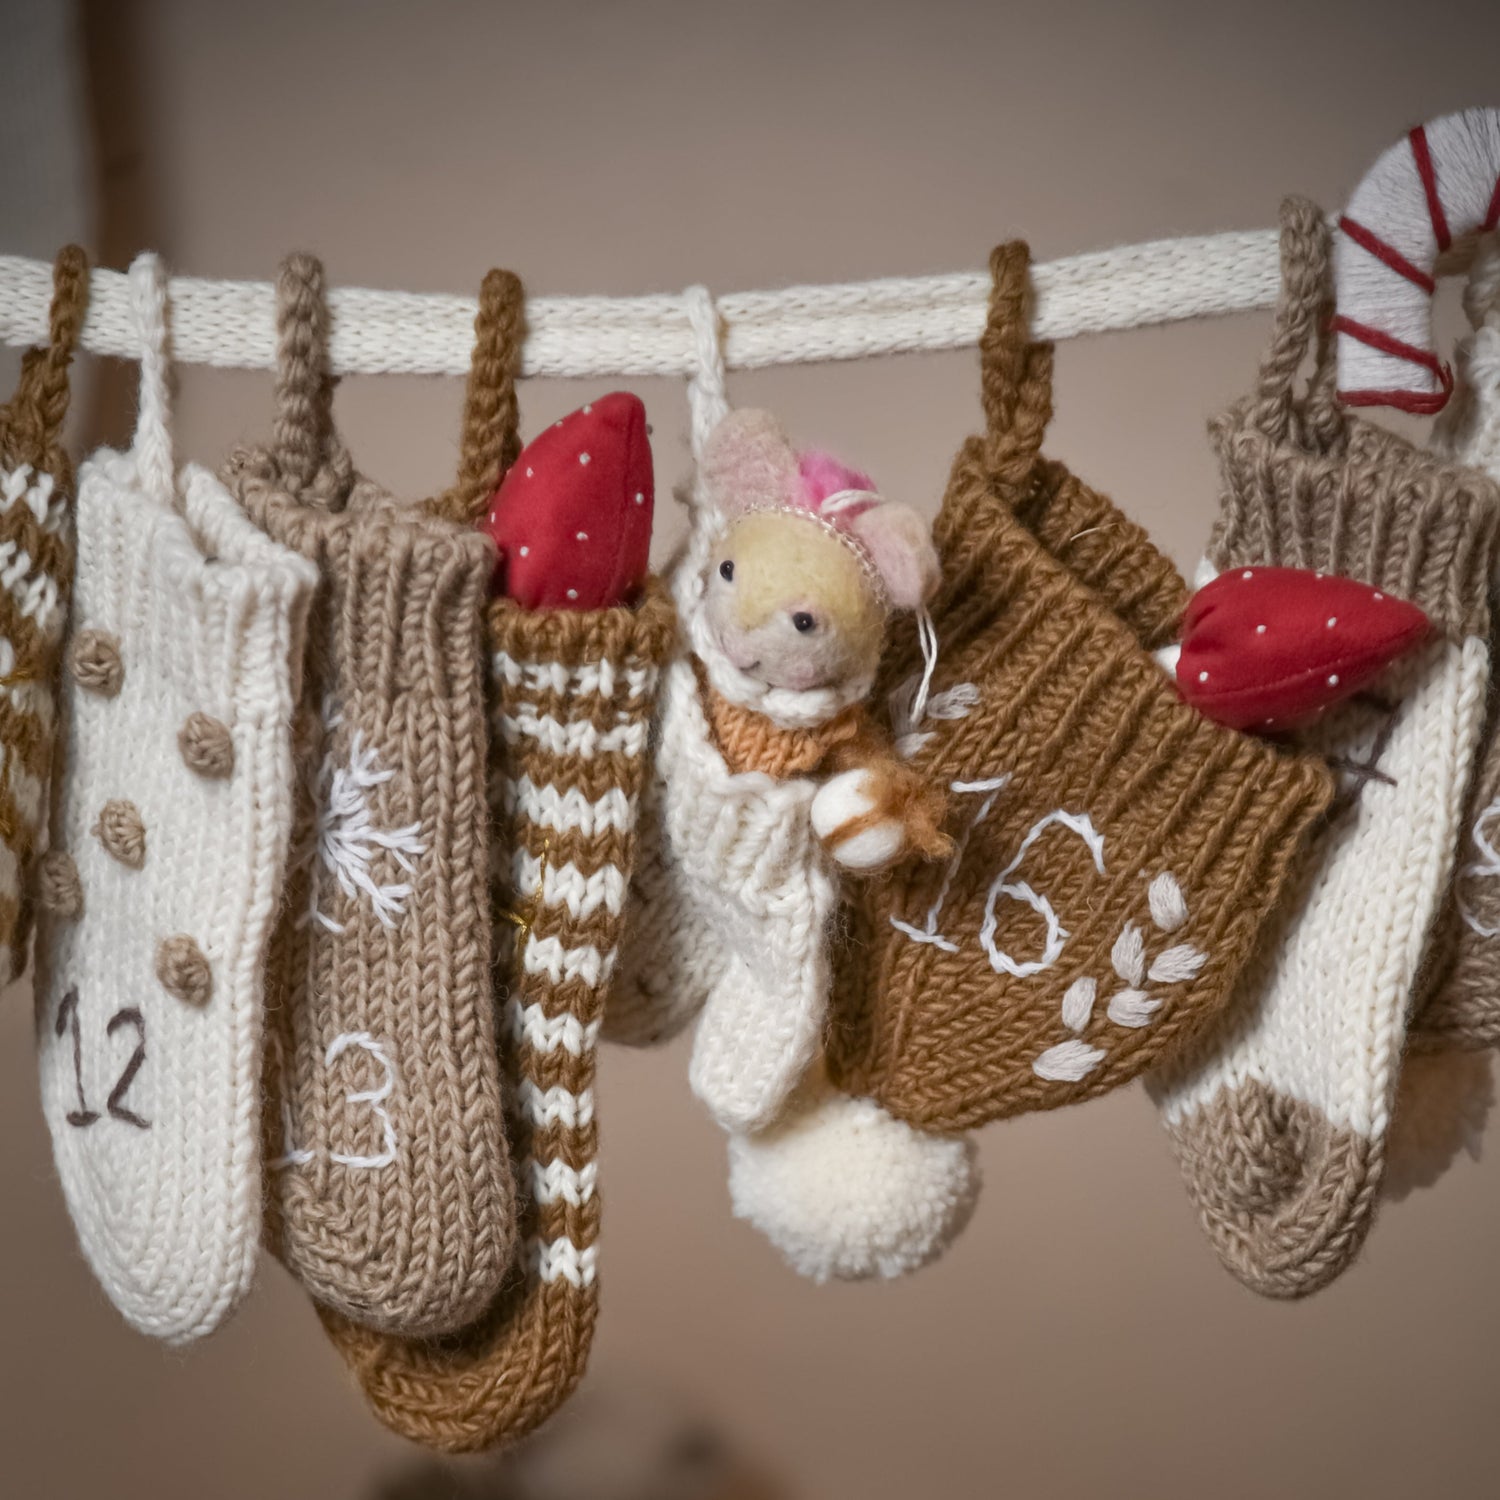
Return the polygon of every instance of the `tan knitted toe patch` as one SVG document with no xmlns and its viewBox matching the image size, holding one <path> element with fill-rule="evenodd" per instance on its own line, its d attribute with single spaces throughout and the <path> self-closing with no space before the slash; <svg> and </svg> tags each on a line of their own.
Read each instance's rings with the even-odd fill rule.
<svg viewBox="0 0 1500 1500">
<path fill-rule="evenodd" d="M 133 869 L 143 868 L 146 857 L 146 831 L 142 817 L 133 803 L 125 799 L 111 799 L 104 804 L 93 830 L 107 852 L 118 861 Z"/>
<path fill-rule="evenodd" d="M 68 666 L 75 680 L 86 690 L 111 698 L 118 696 L 123 684 L 124 668 L 117 639 L 109 632 L 96 629 L 83 629 L 74 638 L 68 652 Z"/>
</svg>

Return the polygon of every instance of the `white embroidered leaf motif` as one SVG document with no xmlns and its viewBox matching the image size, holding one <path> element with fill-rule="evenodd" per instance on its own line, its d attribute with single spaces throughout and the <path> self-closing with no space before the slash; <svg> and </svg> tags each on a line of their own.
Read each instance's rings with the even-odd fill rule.
<svg viewBox="0 0 1500 1500">
<path fill-rule="evenodd" d="M 1139 929 L 1132 923 L 1127 922 L 1115 943 L 1111 955 L 1112 964 L 1117 975 L 1130 986 L 1137 987 L 1142 983 L 1145 975 L 1145 958 L 1143 937 Z"/>
<path fill-rule="evenodd" d="M 1150 966 L 1148 976 L 1151 981 L 1164 984 L 1172 984 L 1184 982 L 1195 977 L 1207 961 L 1207 955 L 1188 944 L 1171 947 L 1163 951 Z"/>
<path fill-rule="evenodd" d="M 1187 921 L 1189 912 L 1178 882 L 1170 872 L 1163 872 L 1154 878 L 1149 888 L 1148 897 L 1152 918 L 1157 927 L 1164 932 L 1170 933 L 1176 931 Z"/>
<path fill-rule="evenodd" d="M 1105 1055 L 1105 1051 L 1074 1038 L 1055 1045 L 1039 1056 L 1033 1063 L 1033 1070 L 1039 1077 L 1051 1081 L 1080 1081 L 1096 1068 Z"/>
<path fill-rule="evenodd" d="M 1097 990 L 1096 980 L 1086 976 L 1073 981 L 1064 995 L 1061 1006 L 1061 1013 L 1064 1024 L 1071 1030 L 1079 1032 L 1085 1028 L 1091 1016 Z"/>
<path fill-rule="evenodd" d="M 1107 1011 L 1110 1020 L 1120 1026 L 1135 1029 L 1149 1024 L 1155 1012 L 1160 1008 L 1161 1002 L 1140 990 L 1132 988 L 1121 991 L 1110 1000 Z"/>
</svg>

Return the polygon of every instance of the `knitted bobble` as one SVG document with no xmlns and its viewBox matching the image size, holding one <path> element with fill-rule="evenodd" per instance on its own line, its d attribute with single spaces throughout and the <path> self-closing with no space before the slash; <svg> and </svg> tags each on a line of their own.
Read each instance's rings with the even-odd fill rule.
<svg viewBox="0 0 1500 1500">
<path fill-rule="evenodd" d="M 117 639 L 107 631 L 85 628 L 76 634 L 68 651 L 68 667 L 82 689 L 113 699 L 119 694 L 124 681 L 124 668 Z"/>
<path fill-rule="evenodd" d="M 157 950 L 155 968 L 156 975 L 165 990 L 174 997 L 199 1009 L 211 999 L 213 983 L 209 961 L 198 944 L 191 936 L 179 934 L 162 940 Z"/>
<path fill-rule="evenodd" d="M 60 918 L 76 920 L 83 912 L 83 895 L 80 877 L 74 859 L 63 850 L 53 849 L 44 856 L 38 865 L 38 898 L 43 909 Z"/>
<path fill-rule="evenodd" d="M 191 770 L 205 777 L 223 779 L 231 776 L 234 766 L 234 746 L 230 731 L 223 722 L 203 712 L 194 711 L 184 722 L 178 734 L 178 745 L 184 761 Z"/>
<path fill-rule="evenodd" d="M 133 803 L 124 799 L 110 799 L 101 809 L 98 820 L 93 829 L 107 853 L 120 862 L 133 869 L 142 869 L 146 858 L 146 831 L 142 817 Z"/>
</svg>

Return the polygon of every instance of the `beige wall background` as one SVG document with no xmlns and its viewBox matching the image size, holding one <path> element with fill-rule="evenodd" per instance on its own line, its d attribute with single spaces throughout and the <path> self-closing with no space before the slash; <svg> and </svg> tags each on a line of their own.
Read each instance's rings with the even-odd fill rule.
<svg viewBox="0 0 1500 1500">
<path fill-rule="evenodd" d="M 1160 236 L 1269 225 L 1283 191 L 1307 191 L 1336 207 L 1377 152 L 1414 121 L 1472 103 L 1500 103 L 1500 6 L 1473 3 L 970 3 L 966 2 L 431 4 L 97 0 L 85 8 L 88 79 L 100 149 L 99 252 L 113 266 L 150 244 L 186 274 L 266 278 L 289 247 L 319 250 L 335 283 L 469 292 L 492 263 L 515 266 L 535 293 L 750 287 L 978 267 L 995 241 L 1024 233 L 1041 258 Z M 461 1482 L 557 1496 L 1038 1497 L 1483 1496 L 1497 1493 L 1493 1411 L 1500 1392 L 1500 1161 L 1463 1162 L 1435 1189 L 1384 1213 L 1360 1266 L 1304 1306 L 1261 1303 L 1222 1272 L 1197 1228 L 1149 1103 L 1139 1091 L 990 1130 L 982 1141 L 987 1189 L 971 1230 L 941 1265 L 898 1285 L 818 1288 L 802 1283 L 728 1210 L 722 1138 L 687 1094 L 684 1053 L 604 1055 L 604 1315 L 587 1395 L 516 1474 L 465 1469 Z M 269 1262 L 253 1302 L 206 1348 L 173 1354 L 127 1331 L 96 1288 L 74 1245 L 37 1107 L 27 996 L 13 992 L 0 1007 L 0 1330 L 0 1492 L 15 1496 L 353 1500 L 374 1494 L 413 1458 L 366 1415 L 296 1288 Z M 1249 317 L 1066 344 L 1051 449 L 1110 491 L 1189 565 L 1209 522 L 1215 486 L 1203 421 L 1248 382 L 1266 321 Z M 776 407 L 799 439 L 826 443 L 874 472 L 888 493 L 935 507 L 951 452 L 977 419 L 976 358 L 967 352 L 735 377 L 733 397 Z M 440 487 L 456 460 L 459 381 L 346 381 L 339 414 L 361 466 L 413 496 Z M 270 420 L 266 376 L 183 371 L 179 438 L 185 455 L 211 462 Z M 675 383 L 641 382 L 653 418 L 664 536 L 676 520 L 666 491 L 686 471 L 686 407 Z M 523 392 L 529 431 L 608 387 L 550 382 Z M 83 421 L 80 440 L 123 433 L 120 371 Z M 0 250 L 35 249 L 35 226 L 0 210 Z"/>
</svg>

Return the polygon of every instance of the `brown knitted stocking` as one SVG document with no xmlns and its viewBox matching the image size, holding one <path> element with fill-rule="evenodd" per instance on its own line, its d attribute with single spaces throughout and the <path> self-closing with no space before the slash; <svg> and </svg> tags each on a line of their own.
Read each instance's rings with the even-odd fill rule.
<svg viewBox="0 0 1500 1500">
<path fill-rule="evenodd" d="M 32 864 L 45 813 L 57 713 L 55 673 L 73 576 L 72 467 L 61 445 L 61 430 L 70 399 L 68 370 L 86 311 L 89 266 L 81 248 L 69 245 L 60 252 L 54 265 L 48 344 L 25 353 L 17 391 L 0 410 L 0 543 L 13 560 L 29 559 L 25 573 L 9 575 L 0 591 L 0 640 L 6 644 L 0 663 L 0 951 L 0 982 L 8 982 L 24 970 L 33 911 Z"/>
<path fill-rule="evenodd" d="M 481 1315 L 499 1289 L 512 1253 L 513 1197 L 501 1111 L 486 912 L 487 856 L 482 610 L 494 554 L 472 529 L 400 505 L 354 472 L 332 429 L 322 268 L 308 255 L 287 259 L 278 280 L 279 357 L 275 447 L 234 456 L 227 477 L 250 515 L 269 535 L 316 562 L 323 580 L 314 600 L 300 703 L 298 763 L 304 781 L 286 902 L 268 963 L 268 1241 L 317 1302 L 371 1327 L 413 1334 L 449 1333 Z"/>
<path fill-rule="evenodd" d="M 996 250 L 990 321 L 982 345 L 987 432 L 960 450 L 935 528 L 945 579 L 933 609 L 941 649 L 935 692 L 972 683 L 980 700 L 964 717 L 927 723 L 913 764 L 953 787 L 960 852 L 946 868 L 909 870 L 905 881 L 865 888 L 851 906 L 852 941 L 841 958 L 827 1055 L 834 1080 L 926 1130 L 959 1131 L 1011 1114 L 1078 1101 L 1122 1084 L 1183 1044 L 1220 1010 L 1306 835 L 1332 796 L 1329 775 L 1317 764 L 1212 724 L 1187 707 L 1142 644 L 1169 638 L 1184 596 L 1172 569 L 1098 496 L 1037 452 L 1051 412 L 1051 348 L 1026 339 L 1027 248 L 1014 243 Z M 889 650 L 881 686 L 894 690 L 917 668 L 910 631 Z M 1018 510 L 1060 547 L 1071 541 L 1068 570 L 1023 525 Z M 1125 568 L 1110 586 L 1114 609 L 1089 586 Z"/>
<path fill-rule="evenodd" d="M 498 969 L 507 980 L 501 1038 L 522 1200 L 520 1272 L 478 1321 L 453 1338 L 421 1342 L 373 1333 L 323 1309 L 323 1324 L 383 1423 L 414 1441 L 453 1452 L 485 1449 L 516 1440 L 546 1420 L 575 1388 L 586 1367 L 597 1311 L 597 1134 L 593 1090 L 597 1040 L 620 935 L 622 905 L 634 858 L 636 812 L 646 767 L 645 745 L 660 666 L 673 646 L 674 613 L 664 590 L 654 582 L 641 605 L 590 612 L 525 611 L 506 599 L 489 605 L 492 816 L 495 830 Z M 514 379 L 521 355 L 518 319 L 506 357 L 471 375 L 464 467 L 476 479 L 468 494 L 450 497 L 448 514 L 475 516 L 517 454 Z M 481 306 L 497 284 L 492 271 Z M 615 749 L 597 743 L 607 732 Z"/>
</svg>

